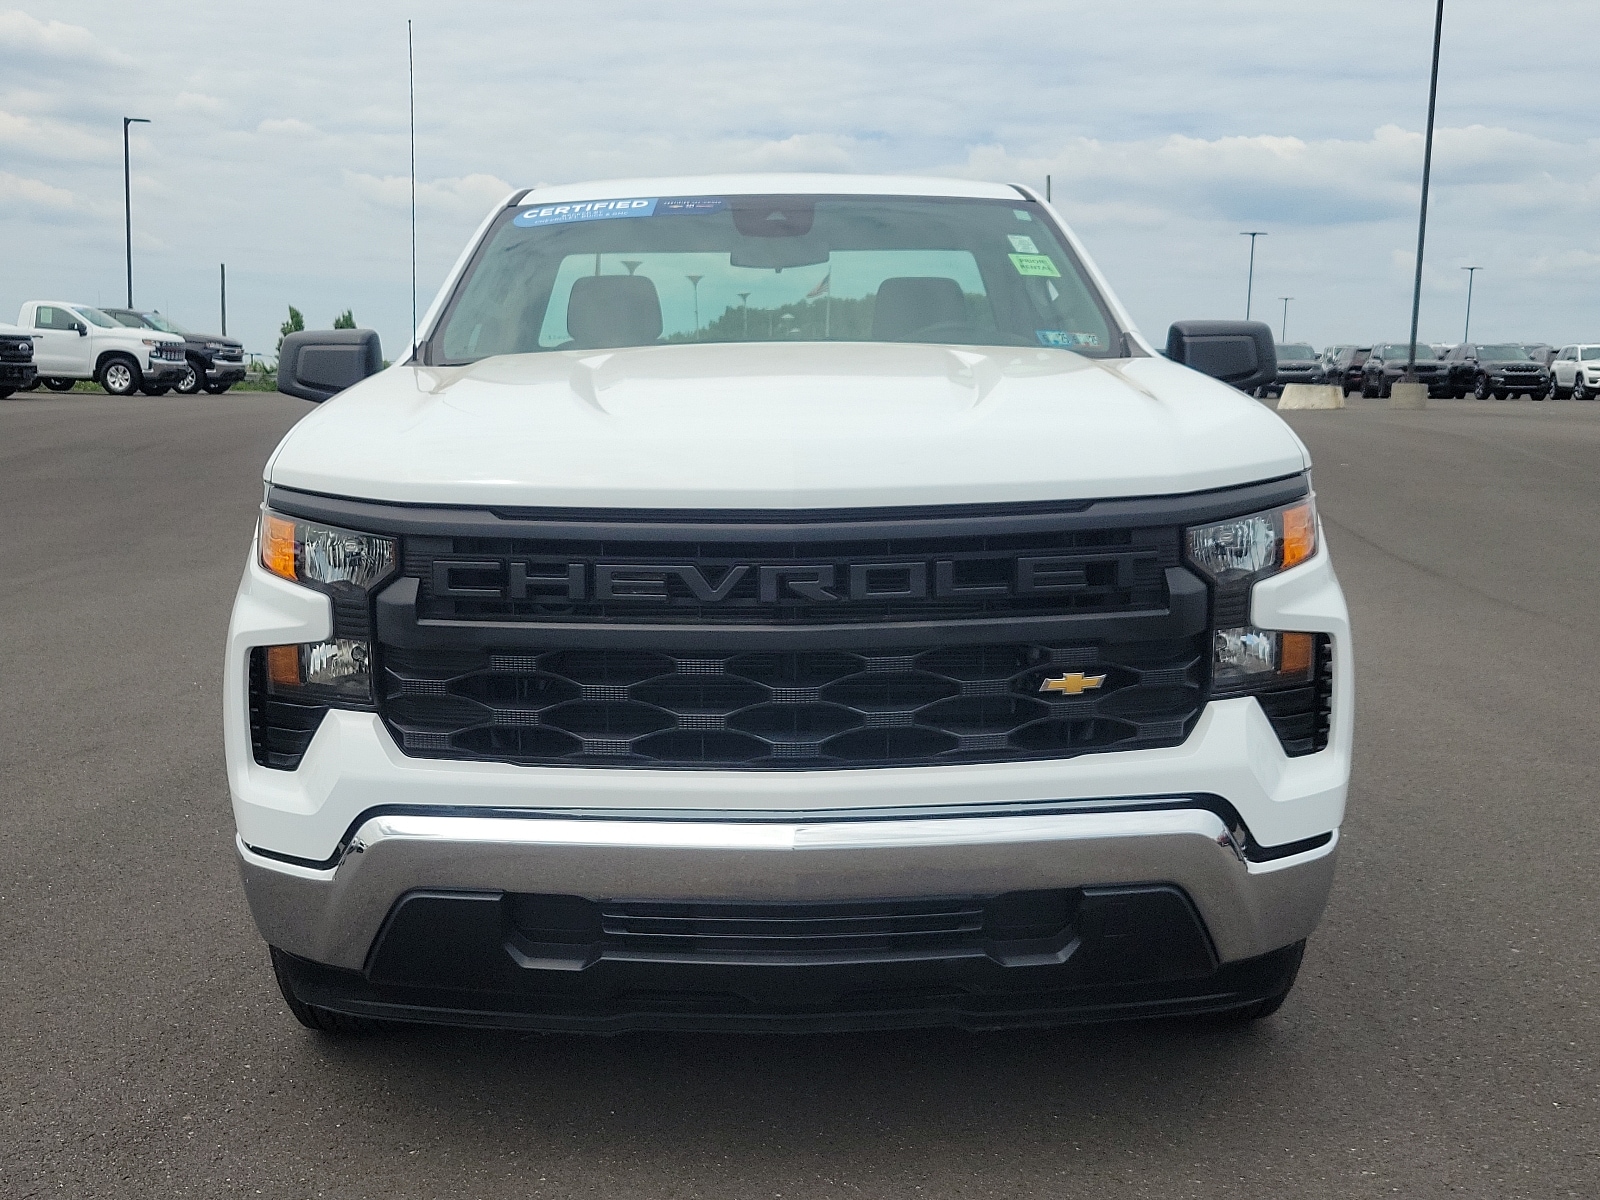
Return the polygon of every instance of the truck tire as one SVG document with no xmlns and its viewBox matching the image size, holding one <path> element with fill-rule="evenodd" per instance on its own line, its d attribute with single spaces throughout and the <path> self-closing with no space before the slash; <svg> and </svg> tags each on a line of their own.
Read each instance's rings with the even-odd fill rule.
<svg viewBox="0 0 1600 1200">
<path fill-rule="evenodd" d="M 143 394 L 150 396 L 158 396 L 166 394 L 172 387 L 166 384 L 156 384 L 144 383 L 140 389 Z"/>
<path fill-rule="evenodd" d="M 301 1001 L 294 993 L 288 979 L 284 953 L 275 947 L 270 947 L 271 961 L 275 978 L 282 996 L 291 1013 L 302 1026 L 321 1033 L 337 1035 L 365 1035 L 383 1031 L 389 1025 L 385 1022 L 340 1013 Z"/>
<path fill-rule="evenodd" d="M 109 356 L 100 366 L 98 373 L 98 382 L 107 393 L 119 396 L 131 395 L 142 387 L 142 373 L 136 361 L 125 355 Z"/>
<path fill-rule="evenodd" d="M 56 392 L 66 392 L 71 390 L 74 385 L 75 381 L 70 379 L 50 378 L 46 378 L 41 381 L 47 389 Z"/>
<path fill-rule="evenodd" d="M 201 391 L 204 384 L 204 376 L 203 369 L 197 367 L 193 359 L 186 359 L 185 372 L 173 386 L 175 391 L 184 395 L 193 395 Z"/>
<path fill-rule="evenodd" d="M 1491 394 L 1486 378 L 1480 376 L 1475 382 L 1473 394 L 1476 399 L 1481 400 L 1486 400 L 1490 398 Z"/>
<path fill-rule="evenodd" d="M 204 388 L 207 393 L 213 395 L 220 395 L 228 391 L 232 386 L 232 382 L 221 382 L 219 383 L 207 383 Z"/>
<path fill-rule="evenodd" d="M 1580 374 L 1577 378 L 1571 391 L 1571 396 L 1574 400 L 1583 401 L 1594 399 L 1594 393 L 1590 391 L 1584 377 Z"/>
<path fill-rule="evenodd" d="M 15 390 L 7 387 L 5 388 L 0 388 L 0 400 L 8 398 L 12 395 Z"/>
</svg>

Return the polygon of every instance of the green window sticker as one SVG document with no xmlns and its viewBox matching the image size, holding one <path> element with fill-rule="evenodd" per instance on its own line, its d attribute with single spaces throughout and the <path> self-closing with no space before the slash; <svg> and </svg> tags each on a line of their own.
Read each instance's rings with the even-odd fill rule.
<svg viewBox="0 0 1600 1200">
<path fill-rule="evenodd" d="M 1025 276 L 1034 276 L 1054 278 L 1060 278 L 1061 272 L 1047 255 L 1013 253 L 1008 256 L 1019 274 Z"/>
<path fill-rule="evenodd" d="M 1024 235 L 1007 235 L 1013 251 L 1020 253 L 1033 255 L 1038 253 L 1036 244 L 1030 236 Z"/>
<path fill-rule="evenodd" d="M 1024 210 L 1013 209 L 1013 213 L 1016 219 L 1020 221 L 1032 221 L 1031 214 Z"/>
</svg>

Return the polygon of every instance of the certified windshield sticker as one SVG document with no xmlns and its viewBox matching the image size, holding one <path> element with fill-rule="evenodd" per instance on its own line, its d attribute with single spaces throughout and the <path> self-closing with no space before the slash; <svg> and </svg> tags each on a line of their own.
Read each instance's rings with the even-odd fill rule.
<svg viewBox="0 0 1600 1200">
<path fill-rule="evenodd" d="M 1032 219 L 1031 214 L 1024 210 L 1012 209 L 1013 213 L 1016 219 L 1020 221 L 1027 221 L 1031 222 Z"/>
<path fill-rule="evenodd" d="M 694 215 L 715 213 L 725 211 L 730 205 L 724 197 L 692 197 L 684 198 L 661 199 L 657 204 L 654 215 L 685 214 Z"/>
<path fill-rule="evenodd" d="M 547 205 L 526 209 L 513 218 L 513 224 L 520 227 L 533 227 L 607 219 L 651 216 L 659 203 L 657 198 L 633 198 Z"/>
<path fill-rule="evenodd" d="M 1007 235 L 1013 251 L 1023 254 L 1034 255 L 1038 253 L 1036 244 L 1030 236 L 1024 235 Z"/>
<path fill-rule="evenodd" d="M 599 220 L 662 215 L 683 215 L 712 214 L 726 210 L 730 205 L 725 197 L 688 197 L 684 198 L 637 198 L 548 205 L 526 209 L 513 218 L 513 224 L 522 227 L 533 227 Z"/>
<path fill-rule="evenodd" d="M 1060 278 L 1060 272 L 1051 259 L 1047 255 L 1013 253 L 1008 256 L 1019 274 L 1025 276 Z"/>
<path fill-rule="evenodd" d="M 1042 346 L 1071 349 L 1078 347 L 1100 347 L 1101 340 L 1098 334 L 1049 330 L 1036 330 L 1036 336 Z"/>
</svg>

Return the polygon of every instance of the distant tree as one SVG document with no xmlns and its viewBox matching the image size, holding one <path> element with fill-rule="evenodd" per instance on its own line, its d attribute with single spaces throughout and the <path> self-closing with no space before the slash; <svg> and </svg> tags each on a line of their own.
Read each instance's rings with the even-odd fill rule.
<svg viewBox="0 0 1600 1200">
<path fill-rule="evenodd" d="M 347 308 L 344 312 L 335 318 L 332 327 L 337 330 L 342 329 L 356 329 L 356 324 L 353 315 L 353 311 Z"/>
<path fill-rule="evenodd" d="M 303 315 L 298 309 L 291 305 L 288 308 L 289 318 L 280 326 L 280 336 L 274 354 L 281 354 L 281 348 L 284 338 L 293 333 L 303 331 L 305 327 Z"/>
</svg>

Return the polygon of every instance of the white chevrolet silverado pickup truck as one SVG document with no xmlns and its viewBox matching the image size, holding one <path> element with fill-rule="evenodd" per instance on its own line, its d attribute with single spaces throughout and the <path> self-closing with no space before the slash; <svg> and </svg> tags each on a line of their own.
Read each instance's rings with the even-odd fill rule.
<svg viewBox="0 0 1600 1200">
<path fill-rule="evenodd" d="M 30 301 L 22 304 L 17 323 L 31 335 L 38 381 L 56 392 L 70 390 L 76 380 L 92 380 L 113 395 L 129 395 L 142 390 L 153 395 L 164 392 L 185 374 L 184 338 L 158 330 L 128 328 L 94 306 L 58 301 Z"/>
<path fill-rule="evenodd" d="M 323 404 L 292 429 L 266 464 L 263 508 L 226 643 L 225 741 L 243 882 L 287 1005 L 305 1025 L 332 1033 L 403 1021 L 600 1032 L 642 1028 L 817 1030 L 943 1024 L 974 1028 L 1189 1014 L 1253 1020 L 1283 1003 L 1329 895 L 1351 761 L 1352 661 L 1347 612 L 1318 523 L 1305 446 L 1246 391 L 1275 379 L 1271 333 L 1259 323 L 1174 324 L 1163 354 L 1144 339 L 1060 217 L 1031 189 L 951 180 L 836 176 L 738 176 L 609 182 L 516 192 L 487 216 L 398 362 L 386 369 L 371 330 L 293 334 L 283 343 L 279 389 Z"/>
</svg>

